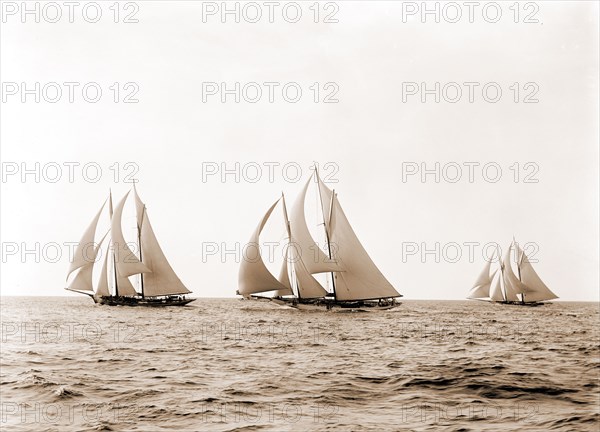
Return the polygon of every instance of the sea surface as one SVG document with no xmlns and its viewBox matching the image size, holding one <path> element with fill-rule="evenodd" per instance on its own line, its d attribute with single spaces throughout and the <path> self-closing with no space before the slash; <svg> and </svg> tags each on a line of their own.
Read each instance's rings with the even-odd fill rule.
<svg viewBox="0 0 600 432">
<path fill-rule="evenodd" d="M 2 297 L 0 306 L 2 322 L 1 367 L 1 429 L 9 431 L 337 431 L 468 430 L 597 431 L 599 427 L 599 303 L 558 302 L 540 307 L 505 306 L 472 301 L 406 301 L 393 311 L 369 313 L 303 312 L 259 302 L 230 299 L 200 299 L 186 307 L 161 309 L 97 306 L 88 297 Z"/>
</svg>

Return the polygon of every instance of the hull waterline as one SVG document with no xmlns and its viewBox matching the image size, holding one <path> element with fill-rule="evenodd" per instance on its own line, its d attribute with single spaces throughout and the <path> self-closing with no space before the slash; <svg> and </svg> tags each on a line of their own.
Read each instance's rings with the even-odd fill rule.
<svg viewBox="0 0 600 432">
<path fill-rule="evenodd" d="M 177 298 L 172 298 L 168 297 L 164 298 L 147 298 L 125 297 L 116 297 L 113 296 L 109 297 L 93 297 L 96 304 L 111 306 L 130 306 L 153 307 L 183 306 L 196 300 L 197 299 Z"/>
<path fill-rule="evenodd" d="M 399 306 L 403 303 L 394 300 L 374 301 L 337 301 L 331 298 L 303 299 L 280 297 L 267 297 L 251 295 L 242 299 L 245 300 L 271 302 L 284 307 L 290 307 L 298 310 L 311 311 L 353 312 L 372 312 L 389 310 Z"/>
</svg>

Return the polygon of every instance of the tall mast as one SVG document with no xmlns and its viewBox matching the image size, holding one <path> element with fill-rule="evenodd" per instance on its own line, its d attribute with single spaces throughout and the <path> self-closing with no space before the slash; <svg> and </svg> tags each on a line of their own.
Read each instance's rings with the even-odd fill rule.
<svg viewBox="0 0 600 432">
<path fill-rule="evenodd" d="M 503 294 L 504 302 L 507 302 L 506 289 L 504 278 L 504 264 L 502 261 L 501 254 L 499 249 L 499 245 L 497 243 L 497 252 L 501 273 L 500 277 L 501 293 Z"/>
<path fill-rule="evenodd" d="M 296 247 L 292 245 L 292 238 L 290 222 L 288 216 L 284 193 L 282 192 L 281 196 L 284 216 L 285 223 L 288 234 L 288 252 L 290 247 Z M 293 282 L 295 281 L 297 296 L 299 298 L 301 297 L 300 293 L 299 284 L 295 275 L 295 271 L 293 262 L 290 269 L 291 276 L 292 276 L 290 281 L 293 288 Z M 289 258 L 289 253 L 286 254 L 286 260 L 288 256 Z M 293 290 L 292 288 L 292 294 Z"/>
<path fill-rule="evenodd" d="M 143 219 L 145 214 L 146 207 L 144 203 L 144 205 L 142 215 L 142 219 L 139 225 L 138 226 L 138 242 L 140 261 L 143 262 L 142 259 L 142 254 L 141 233 L 141 224 L 143 223 Z M 144 292 L 144 280 L 143 273 L 140 273 L 140 277 L 141 293 L 143 299 L 145 297 Z"/>
<path fill-rule="evenodd" d="M 118 288 L 117 275 L 116 258 L 114 250 L 114 243 L 111 241 L 113 248 L 112 249 L 112 256 L 114 277 L 115 291 L 115 296 L 118 297 Z M 109 187 L 109 214 L 111 222 L 112 222 L 113 214 L 112 193 L 111 189 Z M 112 232 L 111 234 L 111 239 L 112 241 Z"/>
<path fill-rule="evenodd" d="M 323 221 L 328 249 L 328 256 L 331 261 L 332 258 L 331 247 L 328 227 L 326 222 L 324 213 L 322 211 L 323 215 Z M 321 204 L 321 208 L 323 211 L 323 206 L 322 195 L 320 189 L 320 179 L 318 173 L 318 168 L 316 162 L 314 166 L 315 168 L 315 173 L 317 180 L 317 186 L 319 197 Z M 332 282 L 332 286 L 334 297 L 337 301 L 337 297 L 335 283 L 335 275 L 333 271 L 331 273 Z M 330 214 L 329 216 L 331 221 L 331 216 L 333 205 L 333 199 L 335 195 L 335 191 L 332 191 L 332 196 L 330 210 Z"/>
<path fill-rule="evenodd" d="M 519 281 L 522 281 L 521 274 L 521 265 L 524 254 L 524 250 L 521 255 L 521 257 L 517 257 L 517 263 L 518 275 Z M 523 305 L 525 303 L 524 298 L 525 300 L 525 293 L 521 293 L 521 301 Z M 514 236 L 513 237 L 513 244 L 516 244 Z"/>
</svg>

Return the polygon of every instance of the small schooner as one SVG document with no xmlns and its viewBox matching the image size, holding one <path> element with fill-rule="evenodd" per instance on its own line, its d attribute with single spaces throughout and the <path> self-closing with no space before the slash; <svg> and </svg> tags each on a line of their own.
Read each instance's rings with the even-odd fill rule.
<svg viewBox="0 0 600 432">
<path fill-rule="evenodd" d="M 354 232 L 340 204 L 336 193 L 323 184 L 316 169 L 309 179 L 294 204 L 289 219 L 284 194 L 268 210 L 255 230 L 247 246 L 256 250 L 256 256 L 244 259 L 240 266 L 237 294 L 246 299 L 266 300 L 300 309 L 329 310 L 329 309 L 374 311 L 394 308 L 400 304 L 395 300 L 401 296 L 384 276 L 371 259 Z M 265 225 L 279 202 L 282 203 L 284 221 L 286 226 L 288 241 L 281 270 L 277 278 L 266 267 L 260 253 L 259 237 Z M 312 182 L 316 183 L 320 200 L 326 240 L 326 254 L 312 237 L 305 218 L 305 203 L 307 191 Z M 326 290 L 313 274 L 325 273 L 329 275 L 331 283 L 331 291 Z M 256 296 L 256 294 L 274 291 L 273 297 Z"/>
<path fill-rule="evenodd" d="M 545 301 L 558 298 L 544 283 L 533 268 L 529 259 L 520 246 L 513 239 L 503 259 L 497 249 L 498 268 L 491 272 L 492 260 L 488 261 L 471 290 L 467 298 L 471 299 L 484 300 L 500 303 L 530 306 L 539 306 Z M 513 269 L 512 262 L 516 263 L 517 275 Z"/>
<path fill-rule="evenodd" d="M 94 242 L 99 220 L 106 205 L 106 200 L 87 229 L 77 247 L 67 275 L 67 282 L 74 275 L 65 289 L 90 296 L 96 303 L 105 305 L 142 306 L 183 306 L 195 300 L 186 297 L 190 292 L 183 284 L 171 267 L 158 243 L 149 220 L 145 204 L 141 200 L 134 185 L 133 189 L 136 212 L 136 220 L 137 242 L 133 245 L 126 242 L 123 234 L 122 223 L 123 210 L 130 192 L 121 199 L 113 211 L 112 194 L 107 198 L 109 210 L 110 228 L 96 246 Z M 92 276 L 95 264 L 102 249 L 102 245 L 107 238 L 109 239 L 102 262 L 101 271 L 97 286 L 94 291 Z M 129 277 L 139 274 L 139 293 L 134 287 Z M 133 246 L 140 252 L 137 256 L 129 246 Z"/>
</svg>

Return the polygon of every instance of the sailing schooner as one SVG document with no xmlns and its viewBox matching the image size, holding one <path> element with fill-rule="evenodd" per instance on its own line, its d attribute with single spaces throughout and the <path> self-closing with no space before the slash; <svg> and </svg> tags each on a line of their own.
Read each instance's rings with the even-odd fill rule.
<svg viewBox="0 0 600 432">
<path fill-rule="evenodd" d="M 238 295 L 242 295 L 244 299 L 266 300 L 300 309 L 386 310 L 400 305 L 395 299 L 401 296 L 383 275 L 373 262 L 358 239 L 344 213 L 335 192 L 324 185 L 315 169 L 294 204 L 289 219 L 284 194 L 268 209 L 253 234 L 247 246 L 256 248 L 257 254 L 256 258 L 242 260 L 239 272 Z M 288 242 L 281 270 L 277 279 L 266 267 L 260 255 L 259 236 L 274 209 L 281 200 L 288 238 Z M 305 203 L 307 191 L 312 181 L 316 182 L 320 199 L 327 246 L 326 254 L 312 237 L 305 218 Z M 330 274 L 332 291 L 327 291 L 313 275 L 321 273 Z M 276 291 L 273 297 L 258 296 L 255 294 Z"/>
<path fill-rule="evenodd" d="M 141 200 L 134 185 L 133 191 L 135 200 L 137 241 L 135 247 L 139 252 L 139 256 L 135 254 L 125 240 L 122 228 L 122 221 L 123 210 L 130 192 L 121 199 L 113 211 L 112 192 L 108 197 L 109 208 L 110 228 L 96 246 L 94 242 L 99 220 L 106 205 L 106 200 L 87 229 L 77 247 L 67 275 L 67 282 L 72 273 L 77 271 L 66 289 L 92 297 L 95 303 L 106 305 L 145 306 L 182 306 L 196 300 L 184 297 L 191 292 L 183 284 L 171 267 L 158 243 L 147 214 L 146 206 Z M 98 284 L 94 292 L 92 276 L 93 270 L 104 241 L 109 236 L 109 242 L 106 248 Z M 139 274 L 139 293 L 128 278 Z M 88 252 L 92 245 L 92 252 Z"/>
<path fill-rule="evenodd" d="M 541 305 L 545 301 L 558 298 L 544 283 L 534 270 L 529 259 L 523 250 L 514 239 L 509 246 L 504 259 L 500 255 L 499 249 L 497 252 L 498 268 L 491 273 L 492 260 L 488 261 L 471 290 L 467 298 L 472 299 L 483 300 L 500 303 L 533 306 Z M 516 264 L 517 274 L 513 271 L 512 264 L 513 260 Z"/>
</svg>

